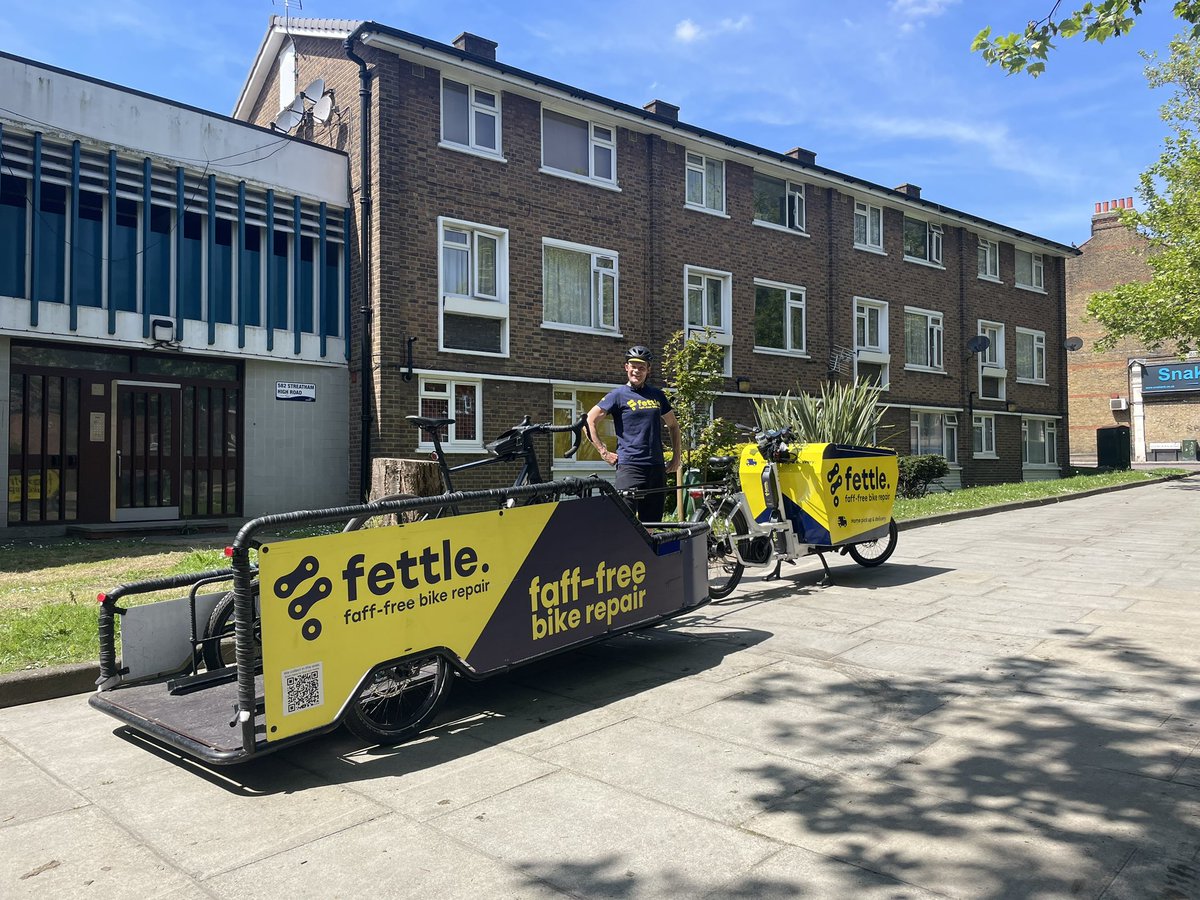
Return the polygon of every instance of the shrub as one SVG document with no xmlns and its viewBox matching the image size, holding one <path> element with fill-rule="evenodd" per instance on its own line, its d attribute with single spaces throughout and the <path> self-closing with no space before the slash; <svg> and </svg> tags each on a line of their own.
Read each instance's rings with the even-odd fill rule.
<svg viewBox="0 0 1200 900">
<path fill-rule="evenodd" d="M 949 465 L 942 455 L 912 455 L 898 457 L 899 477 L 897 488 L 897 496 L 907 499 L 913 499 L 925 496 L 931 484 L 949 473 Z"/>
<path fill-rule="evenodd" d="M 823 383 L 820 398 L 802 392 L 754 402 L 760 425 L 765 429 L 791 428 L 800 443 L 823 442 L 857 445 L 869 445 L 883 415 L 883 408 L 879 403 L 880 390 L 874 385 L 863 380 L 850 383 Z"/>
</svg>

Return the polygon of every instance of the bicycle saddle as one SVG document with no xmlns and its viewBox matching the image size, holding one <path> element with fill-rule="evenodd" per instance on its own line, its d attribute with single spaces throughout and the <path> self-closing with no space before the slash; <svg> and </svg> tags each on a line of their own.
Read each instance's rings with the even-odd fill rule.
<svg viewBox="0 0 1200 900">
<path fill-rule="evenodd" d="M 721 470 L 729 468 L 735 460 L 734 456 L 713 456 L 708 459 L 708 465 L 710 469 Z"/>
<path fill-rule="evenodd" d="M 406 420 L 422 429 L 431 430 L 454 424 L 456 420 L 448 418 L 431 418 L 412 415 L 407 415 Z"/>
</svg>

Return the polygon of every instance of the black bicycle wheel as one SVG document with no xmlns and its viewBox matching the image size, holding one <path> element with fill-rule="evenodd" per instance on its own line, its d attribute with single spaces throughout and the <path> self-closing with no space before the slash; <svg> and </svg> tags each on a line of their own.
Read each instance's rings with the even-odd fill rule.
<svg viewBox="0 0 1200 900">
<path fill-rule="evenodd" d="M 898 530 L 895 520 L 891 519 L 889 523 L 887 536 L 876 540 L 852 544 L 847 547 L 849 555 L 859 564 L 865 567 L 875 567 L 883 564 L 894 552 L 898 536 Z"/>
<path fill-rule="evenodd" d="M 741 510 L 735 508 L 731 516 L 722 511 L 719 504 L 712 507 L 706 502 L 693 513 L 693 521 L 706 521 L 710 528 L 707 538 L 707 573 L 709 598 L 713 600 L 724 598 L 732 592 L 742 577 L 744 567 L 737 557 L 734 547 L 735 541 L 749 532 Z"/>
<path fill-rule="evenodd" d="M 424 724 L 431 719 L 449 691 L 451 676 L 450 666 L 442 656 L 433 655 L 382 666 L 369 676 L 348 711 L 343 723 L 352 733 L 363 740 L 384 744 L 401 743 L 416 736 Z"/>
<path fill-rule="evenodd" d="M 210 671 L 235 664 L 235 626 L 234 607 L 235 595 L 231 590 L 219 600 L 213 610 L 203 634 L 203 657 L 206 668 Z M 258 583 L 254 582 L 252 586 L 255 602 L 254 639 L 256 664 L 261 663 L 262 656 L 261 639 L 261 624 L 258 615 Z"/>
</svg>

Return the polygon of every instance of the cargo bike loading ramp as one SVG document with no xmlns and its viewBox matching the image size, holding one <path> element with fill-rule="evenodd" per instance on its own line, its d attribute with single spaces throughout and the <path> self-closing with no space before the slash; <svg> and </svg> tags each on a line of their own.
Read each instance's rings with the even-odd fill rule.
<svg viewBox="0 0 1200 900">
<path fill-rule="evenodd" d="M 233 541 L 231 569 L 126 584 L 100 597 L 100 679 L 89 705 L 175 749 L 213 764 L 239 763 L 331 730 L 358 711 L 379 675 L 412 661 L 430 661 L 470 679 L 482 679 L 530 662 L 677 616 L 708 602 L 706 523 L 644 527 L 609 482 L 574 478 L 541 484 L 270 515 L 248 521 Z M 202 626 L 223 594 L 214 585 L 233 581 L 235 665 L 199 671 Z M 390 514 L 428 519 L 317 537 L 259 541 L 255 535 L 303 526 L 362 520 Z M 187 588 L 189 595 L 139 606 L 119 606 L 122 599 L 155 591 Z M 434 517 L 438 512 L 481 507 L 484 511 Z M 121 659 L 115 651 L 118 621 L 122 643 Z"/>
</svg>

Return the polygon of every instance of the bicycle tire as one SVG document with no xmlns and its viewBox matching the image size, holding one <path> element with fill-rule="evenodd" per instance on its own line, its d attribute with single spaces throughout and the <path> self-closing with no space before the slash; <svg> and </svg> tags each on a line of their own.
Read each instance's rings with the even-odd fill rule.
<svg viewBox="0 0 1200 900">
<path fill-rule="evenodd" d="M 895 520 L 891 519 L 889 523 L 887 537 L 865 542 L 848 545 L 847 550 L 856 563 L 865 567 L 875 567 L 883 564 L 893 554 L 898 538 L 898 530 Z"/>
<path fill-rule="evenodd" d="M 706 521 L 710 528 L 707 538 L 707 575 L 709 599 L 716 600 L 725 598 L 737 587 L 745 568 L 738 558 L 730 535 L 745 536 L 749 530 L 741 510 L 737 508 L 731 517 L 717 516 L 717 510 L 706 503 L 699 506 L 693 514 L 692 521 Z"/>
<path fill-rule="evenodd" d="M 368 678 L 350 706 L 344 719 L 344 726 L 359 739 L 381 744 L 398 744 L 417 736 L 424 725 L 434 716 L 449 692 L 452 672 L 446 660 L 440 654 L 379 666 Z"/>
<path fill-rule="evenodd" d="M 235 598 L 234 592 L 229 591 L 217 603 L 212 612 L 203 634 L 202 653 L 206 668 L 210 671 L 234 665 L 236 661 L 234 640 L 235 624 L 234 616 Z M 253 626 L 256 653 L 255 654 L 256 663 L 261 665 L 262 655 L 260 618 L 256 615 Z M 252 582 L 256 609 L 258 605 L 258 582 Z"/>
</svg>

